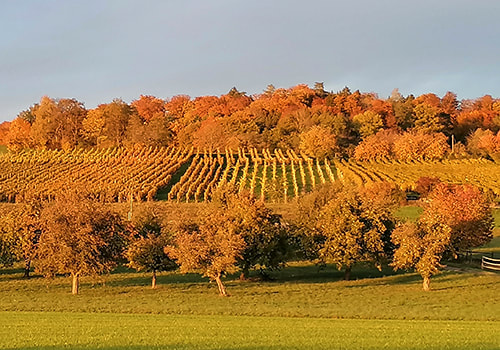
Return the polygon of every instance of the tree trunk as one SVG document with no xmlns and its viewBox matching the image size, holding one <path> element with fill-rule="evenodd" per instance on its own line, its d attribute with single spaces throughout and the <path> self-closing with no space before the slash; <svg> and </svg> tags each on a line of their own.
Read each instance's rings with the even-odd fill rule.
<svg viewBox="0 0 500 350">
<path fill-rule="evenodd" d="M 350 280 L 351 271 L 351 267 L 349 266 L 350 267 L 346 267 L 344 276 L 344 280 Z"/>
<path fill-rule="evenodd" d="M 152 289 L 155 289 L 156 288 L 157 278 L 156 274 L 156 270 L 153 270 L 152 281 Z"/>
<path fill-rule="evenodd" d="M 239 279 L 243 281 L 247 279 L 249 274 L 249 269 L 247 268 L 243 268 L 241 273 Z"/>
<path fill-rule="evenodd" d="M 225 287 L 221 280 L 221 276 L 219 273 L 215 278 L 216 281 L 218 286 L 219 292 L 221 296 L 228 296 L 227 292 Z"/>
<path fill-rule="evenodd" d="M 74 295 L 78 294 L 79 290 L 79 274 L 75 273 L 73 273 L 71 274 L 72 278 L 72 294 Z"/>
<path fill-rule="evenodd" d="M 26 258 L 25 261 L 24 274 L 24 278 L 29 278 L 30 276 L 31 260 L 28 258 Z"/>
<path fill-rule="evenodd" d="M 423 290 L 426 291 L 430 291 L 430 277 L 426 276 L 424 276 L 423 279 Z"/>
</svg>

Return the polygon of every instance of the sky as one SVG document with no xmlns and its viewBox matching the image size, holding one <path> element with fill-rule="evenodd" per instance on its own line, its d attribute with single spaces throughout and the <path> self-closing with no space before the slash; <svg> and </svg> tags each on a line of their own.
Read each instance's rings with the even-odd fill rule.
<svg viewBox="0 0 500 350">
<path fill-rule="evenodd" d="M 55 98 L 76 98 L 90 109 L 119 97 L 129 103 L 143 95 L 152 95 L 164 99 L 181 94 L 197 96 L 226 94 L 233 86 L 252 95 L 261 93 L 270 84 L 286 88 L 301 84 L 313 86 L 315 82 L 323 82 L 327 91 L 338 91 L 347 85 L 352 91 L 373 92 L 386 99 L 395 87 L 404 95 L 434 92 L 441 97 L 448 91 L 455 92 L 460 99 L 476 98 L 488 94 L 500 98 L 500 0 L 360 0 L 356 1 L 318 0 L 210 0 L 0 0 L 0 122 L 14 119 L 18 113 L 36 103 L 45 95 Z"/>
</svg>

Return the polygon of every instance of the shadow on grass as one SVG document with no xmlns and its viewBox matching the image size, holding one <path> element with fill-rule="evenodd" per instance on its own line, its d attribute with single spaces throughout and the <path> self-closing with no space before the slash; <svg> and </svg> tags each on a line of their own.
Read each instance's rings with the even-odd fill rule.
<svg viewBox="0 0 500 350">
<path fill-rule="evenodd" d="M 0 269 L 0 276 L 5 275 L 12 275 L 19 274 L 23 275 L 24 273 L 24 269 L 20 268 L 8 267 L 9 268 L 4 268 Z"/>
<path fill-rule="evenodd" d="M 119 279 L 109 280 L 105 283 L 110 286 L 130 287 L 137 286 L 150 286 L 152 281 L 152 273 L 147 273 L 137 272 L 133 270 L 119 273 L 120 277 Z M 177 272 L 170 272 L 168 273 L 159 273 L 157 276 L 157 284 L 165 285 L 192 284 L 206 283 L 209 280 L 198 274 L 181 274 Z"/>
<path fill-rule="evenodd" d="M 30 273 L 29 277 L 25 277 L 24 274 L 24 269 L 22 268 L 13 267 L 11 268 L 6 268 L 0 269 L 0 281 L 24 281 L 35 280 L 43 278 L 43 276 L 35 273 L 32 269 Z"/>
<path fill-rule="evenodd" d="M 252 283 L 256 282 L 263 283 L 317 283 L 319 284 L 340 281 L 344 280 L 344 271 L 339 271 L 334 265 L 325 265 L 321 266 L 312 264 L 305 264 L 297 266 L 289 266 L 277 271 L 270 271 L 264 279 L 257 269 L 250 272 L 249 279 L 241 282 L 248 283 Z M 122 266 L 116 269 L 112 274 L 121 277 L 118 279 L 107 281 L 106 284 L 113 286 L 147 286 L 151 284 L 152 274 L 139 272 Z M 390 276 L 403 275 L 403 271 L 396 272 L 392 269 L 386 266 L 380 271 L 373 267 L 361 264 L 354 267 L 351 273 L 351 280 L 360 280 L 367 279 L 372 281 L 368 284 L 373 284 L 374 279 Z M 208 279 L 194 273 L 184 274 L 175 271 L 173 272 L 164 272 L 159 274 L 157 280 L 157 284 L 168 285 L 207 283 Z M 239 273 L 227 275 L 226 281 L 240 282 L 239 277 Z M 380 283 L 387 284 L 387 279 Z"/>
<path fill-rule="evenodd" d="M 339 271 L 334 265 L 311 265 L 295 266 L 289 266 L 277 271 L 273 271 L 269 273 L 270 283 L 323 283 L 334 282 L 344 280 L 344 270 Z M 375 279 L 389 276 L 402 274 L 404 272 L 396 272 L 392 269 L 388 267 L 383 267 L 380 271 L 372 266 L 371 266 L 361 264 L 354 267 L 351 273 L 350 280 L 371 279 Z M 258 272 L 254 271 L 250 275 L 250 280 L 253 277 L 258 277 Z M 267 282 L 265 279 L 259 282 Z"/>
</svg>

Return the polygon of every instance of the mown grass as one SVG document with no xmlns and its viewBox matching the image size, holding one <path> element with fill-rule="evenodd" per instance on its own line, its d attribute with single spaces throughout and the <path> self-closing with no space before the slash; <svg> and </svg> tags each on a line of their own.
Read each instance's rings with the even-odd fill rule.
<svg viewBox="0 0 500 350">
<path fill-rule="evenodd" d="M 79 313 L 24 313 L 0 312 L 0 348 L 5 349 L 205 349 L 407 349 L 497 349 L 500 344 L 500 336 L 497 322 L 415 321 L 402 322 L 390 320 L 346 320 L 299 318 L 227 316 L 216 317 L 193 315 L 182 316 L 172 315 L 83 314 Z"/>
<path fill-rule="evenodd" d="M 0 349 L 60 349 L 64 348 L 139 349 L 357 349 L 494 349 L 500 346 L 499 330 L 500 326 L 500 275 L 475 270 L 465 273 L 446 271 L 432 279 L 432 292 L 422 292 L 420 276 L 413 274 L 396 274 L 390 269 L 377 270 L 361 266 L 353 270 L 353 281 L 342 281 L 342 274 L 329 265 L 323 268 L 307 263 L 292 263 L 289 267 L 271 274 L 272 281 L 238 281 L 234 275 L 225 280 L 232 297 L 224 298 L 217 296 L 217 287 L 196 274 L 161 273 L 158 280 L 160 286 L 153 291 L 150 287 L 150 275 L 131 271 L 123 268 L 98 280 L 84 278 L 79 296 L 70 295 L 70 278 L 61 276 L 49 281 L 38 276 L 25 280 L 20 269 L 2 269 L 0 275 Z"/>
<path fill-rule="evenodd" d="M 116 273 L 103 277 L 99 282 L 84 277 L 80 296 L 70 295 L 70 279 L 62 276 L 49 281 L 38 276 L 29 280 L 22 279 L 20 270 L 4 270 L 0 278 L 0 311 L 36 311 L 179 314 L 293 317 L 385 319 L 482 320 L 500 320 L 499 305 L 500 276 L 479 270 L 470 273 L 444 272 L 431 280 L 432 293 L 422 292 L 420 275 L 412 274 L 395 274 L 389 269 L 381 271 L 360 267 L 353 270 L 353 277 L 358 280 L 342 281 L 342 273 L 329 266 L 325 270 L 309 264 L 296 263 L 280 272 L 272 274 L 273 282 L 240 282 L 233 276 L 226 281 L 231 298 L 222 298 L 217 295 L 217 286 L 193 274 L 164 273 L 159 276 L 159 287 L 155 290 L 150 289 L 150 274 L 131 272 Z"/>
</svg>

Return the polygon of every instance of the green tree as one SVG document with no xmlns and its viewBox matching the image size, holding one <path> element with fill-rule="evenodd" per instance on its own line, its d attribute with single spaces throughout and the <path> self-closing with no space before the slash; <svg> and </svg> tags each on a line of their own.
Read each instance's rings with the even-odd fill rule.
<svg viewBox="0 0 500 350">
<path fill-rule="evenodd" d="M 132 231 L 131 241 L 128 246 L 125 255 L 129 262 L 129 266 L 140 271 L 142 270 L 152 272 L 152 288 L 156 288 L 157 277 L 156 273 L 160 271 L 176 270 L 177 266 L 173 260 L 165 253 L 164 249 L 172 242 L 173 238 L 167 229 L 159 213 L 153 207 L 149 207 L 134 220 Z"/>
<path fill-rule="evenodd" d="M 11 211 L 0 216 L 0 230 L 2 233 L 2 241 L 4 262 L 10 263 L 14 261 L 24 261 L 24 277 L 29 278 L 32 262 L 35 257 L 40 236 L 42 232 L 41 213 L 43 206 L 43 202 L 35 197 L 30 197 L 24 202 L 19 204 Z"/>
<path fill-rule="evenodd" d="M 414 129 L 421 132 L 430 133 L 442 132 L 448 135 L 451 129 L 451 125 L 450 116 L 440 111 L 441 110 L 437 107 L 432 106 L 426 103 L 422 103 L 415 106 L 414 110 L 415 120 L 415 125 Z"/>
<path fill-rule="evenodd" d="M 390 242 L 390 234 L 394 226 L 394 221 L 388 209 L 381 206 L 373 205 L 374 202 L 363 203 L 363 199 L 357 190 L 344 189 L 336 198 L 329 201 L 320 211 L 316 229 L 322 239 L 319 248 L 319 257 L 322 262 L 335 264 L 340 269 L 345 268 L 345 279 L 349 279 L 351 270 L 354 264 L 360 262 L 373 262 L 377 268 L 381 268 L 381 263 L 388 257 Z"/>
<path fill-rule="evenodd" d="M 271 270 L 281 267 L 287 260 L 291 253 L 288 232 L 286 228 L 281 221 L 281 216 L 275 214 L 261 202 L 249 193 L 237 193 L 226 188 L 217 192 L 213 201 L 219 209 L 224 211 L 235 232 L 244 239 L 245 247 L 237 261 L 237 265 L 242 271 L 241 278 L 244 279 L 248 276 L 250 269 L 259 266 L 261 275 L 265 273 L 265 270 Z"/>
<path fill-rule="evenodd" d="M 384 127 L 383 119 L 382 116 L 372 111 L 368 110 L 361 114 L 355 115 L 353 118 L 353 126 L 363 140 L 364 139 L 374 134 L 378 131 Z"/>
</svg>

